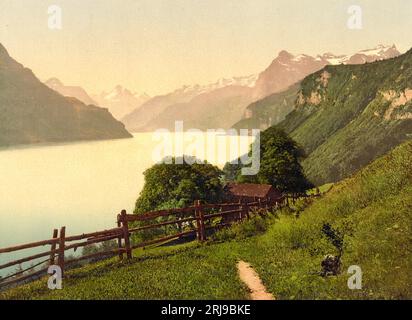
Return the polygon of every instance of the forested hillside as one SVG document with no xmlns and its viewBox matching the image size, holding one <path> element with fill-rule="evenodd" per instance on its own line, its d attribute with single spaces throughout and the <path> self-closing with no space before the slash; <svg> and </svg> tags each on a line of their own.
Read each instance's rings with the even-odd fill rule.
<svg viewBox="0 0 412 320">
<path fill-rule="evenodd" d="M 360 65 L 327 66 L 320 71 L 309 76 L 302 81 L 295 108 L 279 126 L 292 136 L 305 150 L 308 156 L 302 164 L 308 176 L 314 183 L 321 184 L 341 180 L 404 141 L 412 138 L 412 49 L 405 54 L 393 59 Z"/>
</svg>

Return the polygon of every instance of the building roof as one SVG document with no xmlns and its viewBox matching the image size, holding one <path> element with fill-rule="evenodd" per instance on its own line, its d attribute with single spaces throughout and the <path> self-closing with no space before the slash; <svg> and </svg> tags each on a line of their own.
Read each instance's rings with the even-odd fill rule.
<svg viewBox="0 0 412 320">
<path fill-rule="evenodd" d="M 256 184 L 246 183 L 242 184 L 232 183 L 228 183 L 225 188 L 229 193 L 235 196 L 251 197 L 264 198 L 269 196 L 269 194 L 272 190 L 276 191 L 271 185 L 261 184 Z M 281 193 L 277 192 L 280 197 Z"/>
</svg>

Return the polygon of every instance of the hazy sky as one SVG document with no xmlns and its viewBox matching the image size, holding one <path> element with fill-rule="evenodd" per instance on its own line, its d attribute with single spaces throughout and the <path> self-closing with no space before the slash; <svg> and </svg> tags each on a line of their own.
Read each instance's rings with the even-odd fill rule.
<svg viewBox="0 0 412 320">
<path fill-rule="evenodd" d="M 223 77 L 247 75 L 260 72 L 268 66 L 280 50 L 285 49 L 294 53 L 316 54 L 325 52 L 342 53 L 352 53 L 358 50 L 373 47 L 379 43 L 396 44 L 402 52 L 412 47 L 412 0 L 172 0 L 0 0 L 0 41 L 14 58 L 28 67 L 42 80 L 55 76 L 68 85 L 81 85 L 90 92 L 99 92 L 119 84 L 140 92 L 145 91 L 152 95 L 166 92 L 186 84 L 205 84 Z M 360 5 L 363 10 L 363 30 L 351 30 L 347 28 L 348 8 L 352 4 Z M 62 7 L 63 21 L 62 30 L 49 30 L 47 8 L 54 3 Z"/>
</svg>

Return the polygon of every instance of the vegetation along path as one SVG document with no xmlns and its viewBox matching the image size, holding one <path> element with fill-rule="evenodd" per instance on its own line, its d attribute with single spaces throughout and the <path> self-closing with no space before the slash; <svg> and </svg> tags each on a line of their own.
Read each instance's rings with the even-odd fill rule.
<svg viewBox="0 0 412 320">
<path fill-rule="evenodd" d="M 150 250 L 136 249 L 132 260 L 119 262 L 117 257 L 66 272 L 62 290 L 48 290 L 47 277 L 38 281 L 0 293 L 0 299 L 167 299 L 204 299 L 233 300 L 250 299 L 250 294 L 241 281 L 236 266 L 239 261 L 247 261 L 252 265 L 269 292 L 275 293 L 277 300 L 312 299 L 374 299 L 379 300 L 412 299 L 412 289 L 410 282 L 412 275 L 411 245 L 412 207 L 412 141 L 408 141 L 372 163 L 350 178 L 338 183 L 322 198 L 299 201 L 290 208 L 285 208 L 275 214 L 268 214 L 265 218 L 257 217 L 218 231 L 205 243 L 188 243 L 175 246 L 154 248 Z M 326 255 L 337 255 L 341 253 L 341 272 L 334 276 L 320 276 L 321 266 Z M 354 290 L 348 287 L 349 269 L 354 264 L 362 269 L 362 288 Z"/>
</svg>

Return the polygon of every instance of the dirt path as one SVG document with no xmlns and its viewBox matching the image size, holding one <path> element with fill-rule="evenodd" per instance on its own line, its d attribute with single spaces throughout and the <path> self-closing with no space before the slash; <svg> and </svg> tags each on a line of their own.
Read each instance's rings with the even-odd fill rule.
<svg viewBox="0 0 412 320">
<path fill-rule="evenodd" d="M 258 275 L 248 262 L 241 261 L 237 264 L 240 279 L 247 285 L 251 292 L 250 296 L 252 300 L 275 300 L 274 296 L 266 291 L 266 289 Z"/>
</svg>

